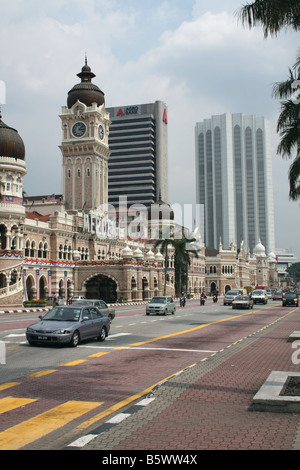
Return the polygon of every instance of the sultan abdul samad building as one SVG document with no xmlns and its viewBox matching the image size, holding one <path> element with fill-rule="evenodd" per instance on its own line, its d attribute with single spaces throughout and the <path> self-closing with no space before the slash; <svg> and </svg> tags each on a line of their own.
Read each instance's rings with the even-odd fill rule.
<svg viewBox="0 0 300 470">
<path fill-rule="evenodd" d="M 121 297 L 130 301 L 148 300 L 155 295 L 162 295 L 164 290 L 164 257 L 154 246 L 154 232 L 136 234 L 141 220 L 139 215 L 137 224 L 127 216 L 127 207 L 111 209 L 108 205 L 108 161 L 110 153 L 108 141 L 110 118 L 105 108 L 104 93 L 91 81 L 95 76 L 86 62 L 79 74 L 80 82 L 69 91 L 67 98 L 67 106 L 63 106 L 60 116 L 62 124 L 62 140 L 61 144 L 63 180 L 63 195 L 31 197 L 23 192 L 23 178 L 26 174 L 25 147 L 18 131 L 5 124 L 0 115 L 0 310 L 23 306 L 23 300 L 36 300 L 58 295 L 67 302 L 72 296 L 83 295 L 89 298 L 102 298 L 108 302 L 115 302 Z M 259 255 L 248 256 L 243 250 L 232 248 L 208 253 L 198 237 L 199 258 L 193 257 L 189 270 L 188 292 L 193 294 L 216 289 L 221 293 L 230 288 L 259 284 L 270 285 L 270 278 L 276 283 L 275 260 L 266 256 L 260 244 Z M 166 287 L 168 295 L 174 295 L 174 254 L 171 249 L 168 259 Z M 151 223 L 158 234 L 165 221 L 158 209 L 156 220 L 151 214 Z M 166 219 L 170 225 L 170 211 Z M 160 201 L 158 207 L 166 206 Z"/>
</svg>

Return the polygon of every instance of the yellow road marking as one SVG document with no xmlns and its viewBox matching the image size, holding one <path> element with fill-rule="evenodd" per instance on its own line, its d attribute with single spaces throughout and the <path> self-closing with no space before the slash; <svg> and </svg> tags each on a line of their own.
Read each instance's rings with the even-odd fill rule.
<svg viewBox="0 0 300 470">
<path fill-rule="evenodd" d="M 48 370 L 44 370 L 30 374 L 29 373 L 28 377 L 39 377 L 50 374 L 57 371 L 57 369 L 50 369 Z"/>
<path fill-rule="evenodd" d="M 81 359 L 69 362 L 62 364 L 60 365 L 63 366 L 74 366 L 79 364 L 82 363 L 86 362 L 88 360 L 79 360 Z"/>
<path fill-rule="evenodd" d="M 87 356 L 92 358 L 95 357 L 102 357 L 100 356 L 105 355 L 109 353 L 110 352 L 100 352 Z"/>
<path fill-rule="evenodd" d="M 34 441 L 61 427 L 84 414 L 103 404 L 103 402 L 95 402 L 69 401 L 52 409 L 23 422 L 0 433 L 0 450 L 17 450 Z"/>
<path fill-rule="evenodd" d="M 198 330 L 211 325 L 227 321 L 238 318 L 243 316 L 252 314 L 257 312 L 260 310 L 256 310 L 256 311 L 249 312 L 242 314 L 233 316 L 228 318 L 222 319 L 212 322 L 207 323 L 190 329 L 184 330 L 159 337 L 156 337 L 151 339 L 136 343 L 133 343 L 129 346 L 138 346 L 149 343 L 154 342 L 158 340 L 169 338 L 175 336 L 181 335 L 187 333 Z"/>
<path fill-rule="evenodd" d="M 8 388 L 10 388 L 14 386 L 20 385 L 20 383 L 14 382 L 9 382 L 1 384 L 0 385 L 0 391 L 4 390 Z"/>
<path fill-rule="evenodd" d="M 4 413 L 11 410 L 25 405 L 36 401 L 36 399 L 26 399 L 20 398 L 7 397 L 0 399 L 0 413 Z"/>
<path fill-rule="evenodd" d="M 131 403 L 140 398 L 146 394 L 150 393 L 153 389 L 153 388 L 167 380 L 172 377 L 173 377 L 174 374 L 173 374 L 168 377 L 167 377 L 148 388 L 130 397 L 129 397 L 122 401 L 112 406 L 104 411 L 84 422 L 79 425 L 77 429 L 83 429 L 87 428 L 92 425 L 96 422 L 117 411 L 123 407 Z"/>
</svg>

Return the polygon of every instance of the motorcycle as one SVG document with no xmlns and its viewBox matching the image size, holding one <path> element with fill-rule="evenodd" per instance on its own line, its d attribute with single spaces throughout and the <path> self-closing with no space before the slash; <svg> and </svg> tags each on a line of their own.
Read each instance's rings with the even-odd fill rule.
<svg viewBox="0 0 300 470">
<path fill-rule="evenodd" d="M 200 300 L 200 305 L 203 306 L 205 305 L 205 297 L 201 297 Z"/>
<path fill-rule="evenodd" d="M 216 303 L 218 299 L 216 295 L 214 295 L 213 298 L 213 302 Z"/>
</svg>

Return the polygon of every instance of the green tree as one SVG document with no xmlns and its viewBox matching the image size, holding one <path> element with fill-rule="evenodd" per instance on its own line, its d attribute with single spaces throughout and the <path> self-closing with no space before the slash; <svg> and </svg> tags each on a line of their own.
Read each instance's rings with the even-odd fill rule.
<svg viewBox="0 0 300 470">
<path fill-rule="evenodd" d="M 278 119 L 277 126 L 277 131 L 279 134 L 281 139 L 277 149 L 277 153 L 282 155 L 283 158 L 292 158 L 295 154 L 295 157 L 289 169 L 289 198 L 296 201 L 300 196 L 300 115 L 300 103 L 299 94 L 295 94 L 295 86 L 299 83 L 300 86 L 300 53 L 298 53 L 297 60 L 292 69 L 289 69 L 289 76 L 287 81 L 275 83 L 273 87 L 273 96 L 285 100 L 281 102 L 281 112 Z"/>
<path fill-rule="evenodd" d="M 288 267 L 286 270 L 289 275 L 293 280 L 295 282 L 299 282 L 300 278 L 300 262 L 297 262 Z"/>
<path fill-rule="evenodd" d="M 172 247 L 175 251 L 174 257 L 175 259 L 175 292 L 179 295 L 182 291 L 182 286 L 184 285 L 187 291 L 188 279 L 188 267 L 191 263 L 191 254 L 198 258 L 198 252 L 191 244 L 197 239 L 193 238 L 187 238 L 184 232 L 182 238 L 170 238 L 166 239 L 162 238 L 158 239 L 155 244 L 155 248 L 159 247 L 161 252 L 164 256 L 164 295 L 166 295 L 166 290 L 167 272 L 169 255 L 168 254 L 168 249 Z"/>
<path fill-rule="evenodd" d="M 297 200 L 300 196 L 300 101 L 295 93 L 294 87 L 300 84 L 300 54 L 298 53 L 295 65 L 289 71 L 289 78 L 284 82 L 274 84 L 273 90 L 273 94 L 276 98 L 285 99 L 281 104 L 281 112 L 277 124 L 277 130 L 281 139 L 276 152 L 284 158 L 291 158 L 295 150 L 296 156 L 289 169 L 289 197 L 293 200 Z M 257 0 L 243 6 L 238 13 L 243 25 L 247 25 L 251 28 L 262 24 L 265 38 L 269 35 L 276 36 L 284 28 L 290 28 L 295 31 L 299 31 L 300 27 L 300 4 L 299 0 Z"/>
<path fill-rule="evenodd" d="M 157 240 L 156 239 L 155 248 L 159 247 L 161 252 L 164 257 L 164 295 L 166 295 L 166 286 L 167 278 L 168 258 L 168 250 L 169 246 L 173 246 L 174 240 L 175 239 L 167 239 L 161 238 Z"/>
<path fill-rule="evenodd" d="M 268 35 L 275 36 L 284 28 L 290 27 L 297 32 L 300 28 L 300 5 L 299 0 L 257 0 L 253 2 L 245 4 L 239 11 L 238 13 L 243 25 L 247 25 L 251 28 L 258 25 L 262 25 L 265 37 L 268 37 Z"/>
</svg>

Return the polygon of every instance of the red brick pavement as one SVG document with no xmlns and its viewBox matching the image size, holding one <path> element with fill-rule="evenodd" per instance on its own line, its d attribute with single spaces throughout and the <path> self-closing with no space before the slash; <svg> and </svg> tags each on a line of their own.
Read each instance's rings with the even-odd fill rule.
<svg viewBox="0 0 300 470">
<path fill-rule="evenodd" d="M 291 450 L 300 448 L 298 430 L 300 414 L 251 411 L 252 398 L 266 380 L 271 371 L 300 371 L 300 366 L 292 363 L 292 355 L 294 351 L 287 339 L 292 332 L 299 329 L 299 309 L 293 313 L 264 329 L 191 368 L 187 369 L 158 388 L 153 395 L 157 398 L 144 410 L 137 413 L 118 426 L 119 430 L 115 429 L 96 438 L 85 448 L 96 449 L 125 450 L 200 450 L 204 449 L 217 450 Z"/>
</svg>

